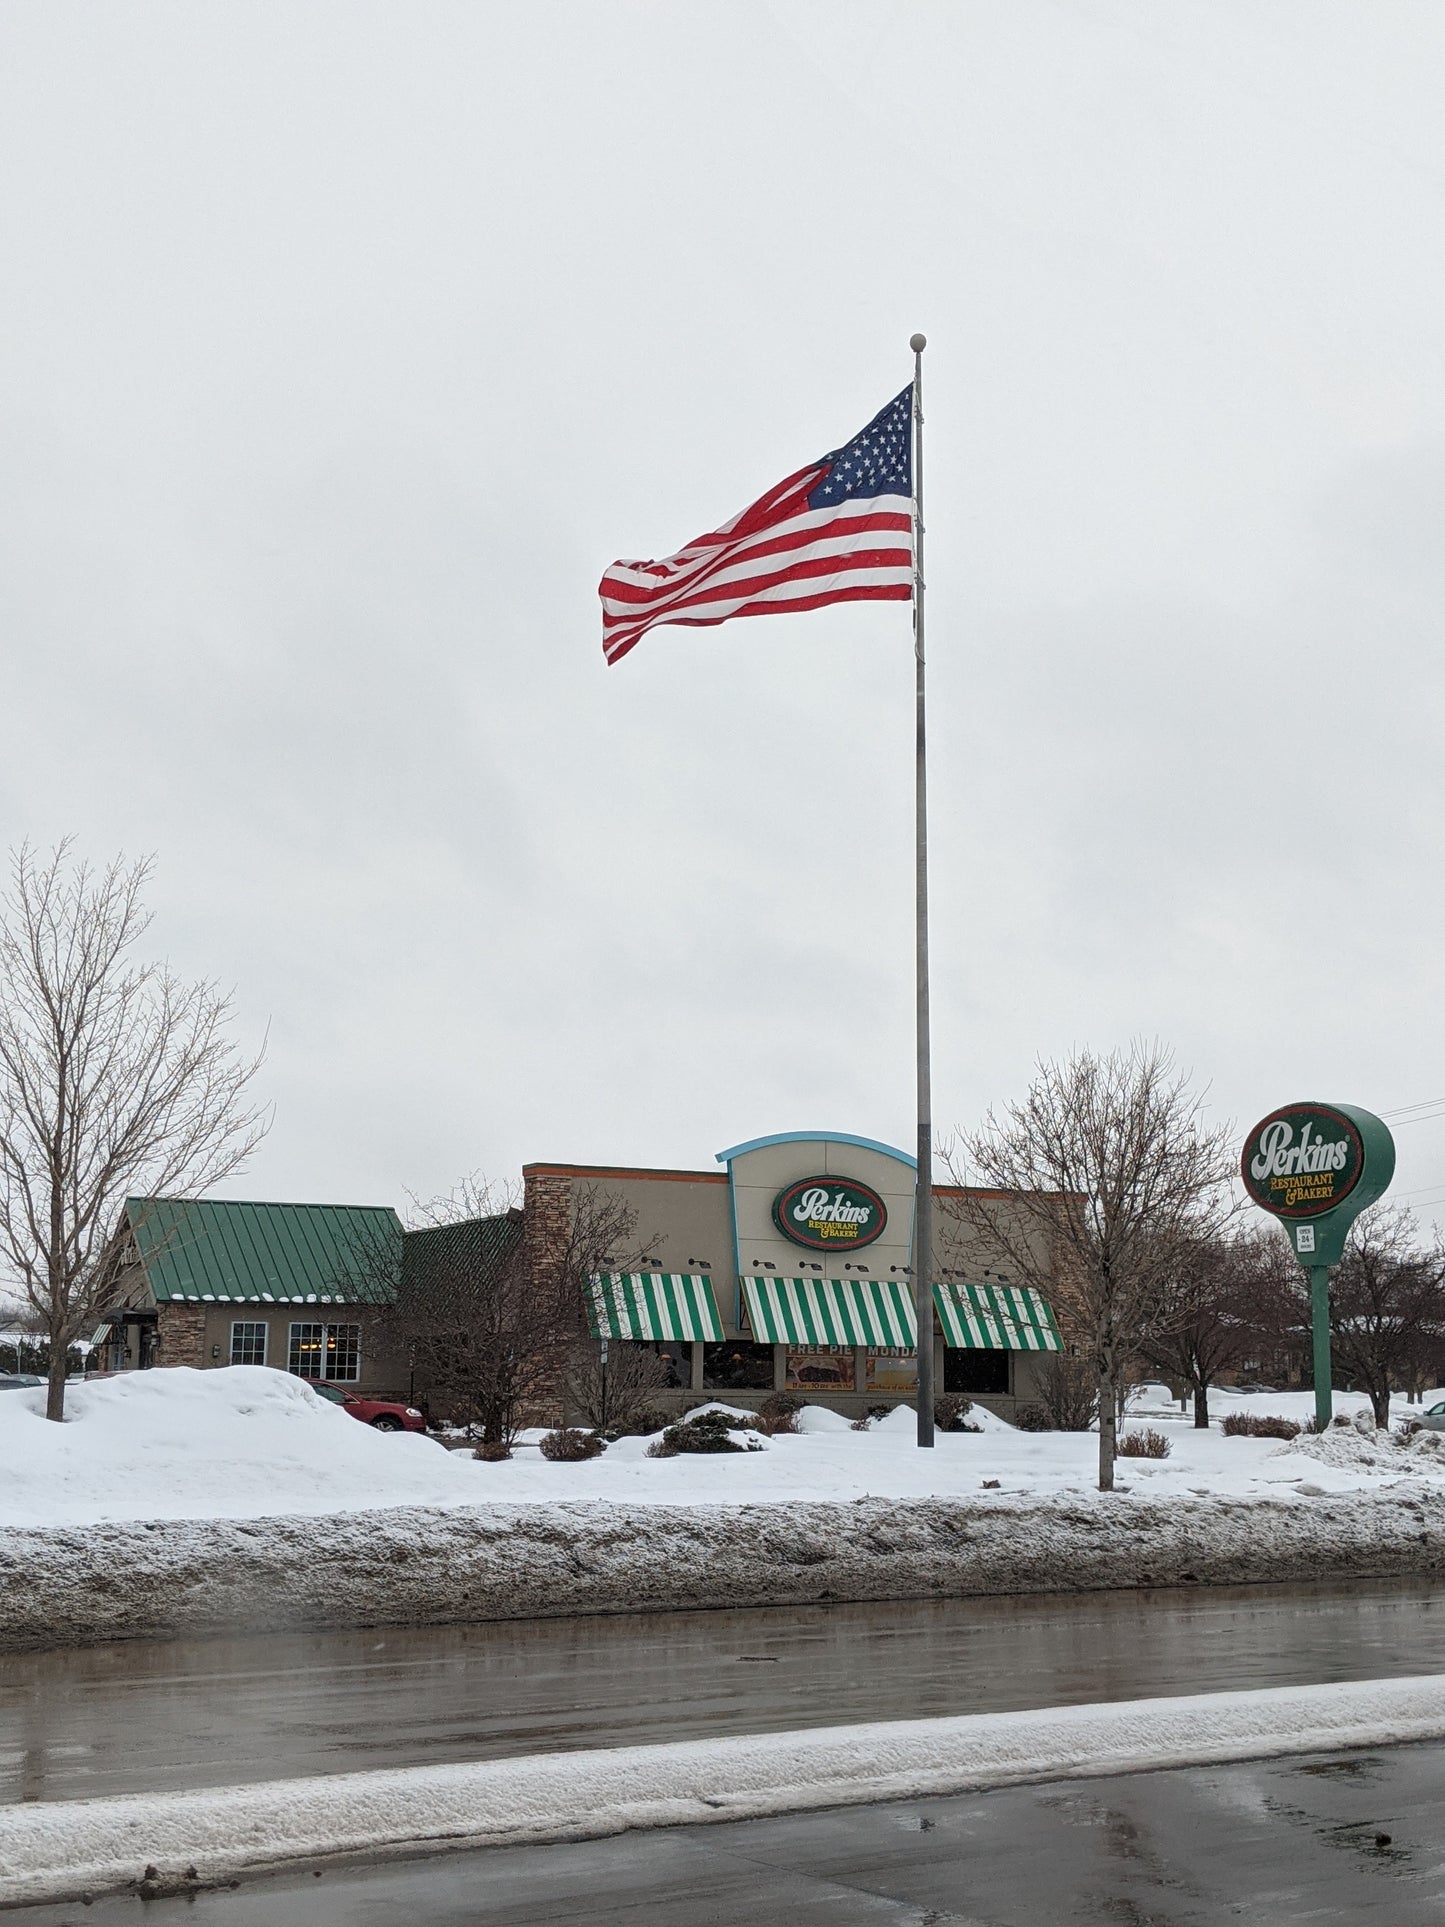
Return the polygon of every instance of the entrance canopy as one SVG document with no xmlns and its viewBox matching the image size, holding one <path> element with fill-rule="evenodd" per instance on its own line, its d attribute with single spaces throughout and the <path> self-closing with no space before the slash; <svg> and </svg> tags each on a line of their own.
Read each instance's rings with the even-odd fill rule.
<svg viewBox="0 0 1445 1927">
<path fill-rule="evenodd" d="M 589 1327 L 594 1338 L 721 1342 L 725 1336 L 708 1275 L 652 1273 L 632 1274 L 595 1274 L 588 1282 Z"/>
<path fill-rule="evenodd" d="M 800 1278 L 743 1276 L 741 1283 L 748 1320 L 756 1339 L 764 1343 L 885 1347 L 908 1351 L 915 1349 L 917 1329 L 909 1284 L 897 1280 Z"/>
<path fill-rule="evenodd" d="M 1036 1290 L 1005 1285 L 935 1284 L 933 1294 L 946 1345 L 953 1348 L 1060 1352 L 1064 1348 L 1050 1307 Z"/>
</svg>

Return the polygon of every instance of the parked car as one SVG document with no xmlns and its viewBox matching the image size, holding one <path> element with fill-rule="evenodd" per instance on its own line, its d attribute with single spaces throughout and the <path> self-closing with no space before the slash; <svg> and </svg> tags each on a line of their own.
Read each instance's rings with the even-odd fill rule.
<svg viewBox="0 0 1445 1927">
<path fill-rule="evenodd" d="M 1421 1413 L 1407 1413 L 1402 1422 L 1404 1429 L 1410 1431 L 1422 1429 L 1445 1431 L 1445 1402 L 1440 1402 Z"/>
<path fill-rule="evenodd" d="M 345 1387 L 327 1383 L 311 1383 L 311 1389 L 330 1402 L 338 1405 L 350 1415 L 382 1432 L 426 1432 L 425 1415 L 420 1410 L 395 1401 L 366 1398 Z"/>
<path fill-rule="evenodd" d="M 46 1384 L 46 1379 L 38 1375 L 22 1373 L 0 1373 L 0 1390 L 36 1388 Z"/>
</svg>

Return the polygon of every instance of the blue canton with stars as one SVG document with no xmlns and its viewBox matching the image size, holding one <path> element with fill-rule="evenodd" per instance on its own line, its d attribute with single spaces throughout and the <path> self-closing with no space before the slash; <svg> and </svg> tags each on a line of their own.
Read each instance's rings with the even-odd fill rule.
<svg viewBox="0 0 1445 1927">
<path fill-rule="evenodd" d="M 889 495 L 912 496 L 912 424 L 913 386 L 911 382 L 894 400 L 887 404 L 859 435 L 843 447 L 821 458 L 831 465 L 822 480 L 806 498 L 810 509 L 830 507 L 850 498 Z"/>
</svg>

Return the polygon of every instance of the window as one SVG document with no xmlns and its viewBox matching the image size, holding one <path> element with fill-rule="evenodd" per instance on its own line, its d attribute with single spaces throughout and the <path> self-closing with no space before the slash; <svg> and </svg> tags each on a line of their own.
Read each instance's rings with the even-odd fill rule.
<svg viewBox="0 0 1445 1927">
<path fill-rule="evenodd" d="M 703 1345 L 703 1381 L 705 1389 L 722 1390 L 771 1390 L 773 1386 L 773 1347 L 738 1340 Z"/>
<path fill-rule="evenodd" d="M 896 1348 L 880 1348 L 868 1352 L 866 1360 L 866 1387 L 868 1391 L 890 1393 L 907 1396 L 916 1394 L 918 1382 L 917 1353 Z"/>
<path fill-rule="evenodd" d="M 948 1393 L 980 1395 L 1008 1395 L 1010 1388 L 1009 1351 L 950 1347 L 945 1353 L 944 1368 L 944 1390 Z"/>
<path fill-rule="evenodd" d="M 265 1322 L 235 1321 L 231 1325 L 230 1365 L 265 1365 L 266 1359 L 267 1326 Z"/>
<path fill-rule="evenodd" d="M 687 1341 L 659 1341 L 653 1347 L 667 1370 L 667 1389 L 690 1389 L 692 1374 L 692 1343 Z"/>
<path fill-rule="evenodd" d="M 289 1340 L 288 1371 L 304 1379 L 355 1382 L 360 1376 L 360 1324 L 325 1324 L 318 1322 L 293 1322 L 290 1327 Z"/>
</svg>

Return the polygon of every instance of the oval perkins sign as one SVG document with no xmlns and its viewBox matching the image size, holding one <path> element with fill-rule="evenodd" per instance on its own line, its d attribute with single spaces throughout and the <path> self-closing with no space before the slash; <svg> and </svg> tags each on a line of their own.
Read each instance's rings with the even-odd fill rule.
<svg viewBox="0 0 1445 1927">
<path fill-rule="evenodd" d="M 1242 1181 L 1254 1202 L 1277 1217 L 1295 1219 L 1315 1217 L 1334 1209 L 1356 1188 L 1365 1168 L 1364 1146 L 1359 1129 L 1348 1116 L 1326 1105 L 1296 1105 L 1279 1110 L 1262 1120 L 1247 1136 L 1241 1163 Z"/>
<path fill-rule="evenodd" d="M 884 1231 L 888 1214 L 881 1198 L 870 1188 L 855 1181 L 820 1176 L 801 1179 L 777 1195 L 772 1210 L 774 1224 L 784 1237 L 796 1244 L 815 1250 L 857 1249 L 873 1243 Z"/>
</svg>

